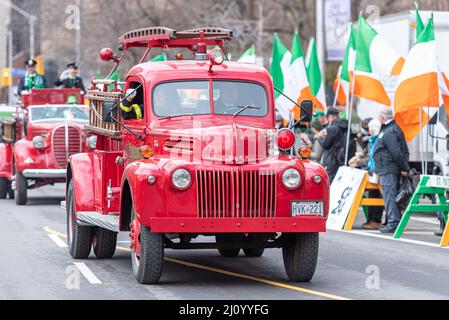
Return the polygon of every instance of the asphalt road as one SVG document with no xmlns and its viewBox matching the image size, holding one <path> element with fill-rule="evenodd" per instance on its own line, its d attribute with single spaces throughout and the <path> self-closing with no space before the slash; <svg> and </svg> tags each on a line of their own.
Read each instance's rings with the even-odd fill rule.
<svg viewBox="0 0 449 320">
<path fill-rule="evenodd" d="M 348 233 L 331 231 L 320 236 L 320 252 L 318 268 L 312 282 L 305 284 L 292 283 L 286 280 L 280 249 L 267 250 L 262 258 L 248 258 L 241 256 L 235 259 L 221 258 L 215 250 L 193 251 L 177 251 L 167 250 L 163 274 L 160 284 L 151 286 L 138 285 L 132 274 L 127 234 L 120 234 L 117 252 L 113 259 L 105 260 L 90 259 L 76 262 L 69 257 L 65 242 L 65 212 L 58 206 L 63 197 L 63 185 L 30 192 L 30 201 L 27 207 L 17 207 L 12 200 L 0 200 L 0 299 L 140 299 L 182 299 L 205 300 L 211 299 L 230 300 L 248 299 L 253 300 L 277 299 L 286 300 L 311 299 L 449 299 L 449 249 L 438 248 L 438 239 L 431 234 L 437 229 L 434 218 L 423 216 L 414 218 L 403 241 L 392 240 L 390 236 L 381 236 L 377 233 L 369 233 L 356 230 Z M 355 225 L 363 223 L 361 213 Z"/>
</svg>

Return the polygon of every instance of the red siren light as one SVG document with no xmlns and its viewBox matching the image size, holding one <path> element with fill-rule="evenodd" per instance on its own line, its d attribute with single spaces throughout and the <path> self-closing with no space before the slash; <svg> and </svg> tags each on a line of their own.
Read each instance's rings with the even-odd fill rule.
<svg viewBox="0 0 449 320">
<path fill-rule="evenodd" d="M 115 62 L 116 58 L 114 56 L 113 50 L 109 48 L 105 48 L 101 50 L 99 56 L 103 61 L 108 62 L 114 60 Z"/>
<path fill-rule="evenodd" d="M 296 140 L 295 135 L 290 129 L 282 129 L 278 131 L 276 140 L 278 146 L 281 151 L 287 151 L 291 149 L 294 145 Z"/>
</svg>

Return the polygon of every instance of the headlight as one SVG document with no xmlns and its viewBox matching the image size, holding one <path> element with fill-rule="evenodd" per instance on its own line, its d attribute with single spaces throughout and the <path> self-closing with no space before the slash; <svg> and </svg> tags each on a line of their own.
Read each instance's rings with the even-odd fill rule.
<svg viewBox="0 0 449 320">
<path fill-rule="evenodd" d="M 35 136 L 32 141 L 35 148 L 40 150 L 45 148 L 45 141 L 43 137 L 41 136 Z"/>
<path fill-rule="evenodd" d="M 192 181 L 191 174 L 185 169 L 177 169 L 172 175 L 172 182 L 175 187 L 180 190 L 184 190 L 190 187 Z"/>
<path fill-rule="evenodd" d="M 94 136 L 90 136 L 88 139 L 88 144 L 89 148 L 94 149 L 96 149 L 97 145 L 97 137 L 95 134 Z"/>
<path fill-rule="evenodd" d="M 291 168 L 284 171 L 282 175 L 282 180 L 283 184 L 287 189 L 292 190 L 296 189 L 300 186 L 301 182 L 301 177 L 299 172 L 295 169 Z"/>
</svg>

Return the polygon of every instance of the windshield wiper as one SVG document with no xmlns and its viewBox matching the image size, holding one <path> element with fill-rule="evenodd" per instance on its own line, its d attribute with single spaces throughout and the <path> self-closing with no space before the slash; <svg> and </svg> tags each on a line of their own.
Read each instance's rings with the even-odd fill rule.
<svg viewBox="0 0 449 320">
<path fill-rule="evenodd" d="M 238 106 L 236 107 L 242 109 L 233 114 L 233 116 L 234 118 L 239 115 L 243 112 L 249 109 L 260 110 L 262 109 L 260 107 L 250 106 L 252 105 L 249 105 L 245 106 Z"/>
<path fill-rule="evenodd" d="M 185 116 L 189 116 L 193 118 L 194 114 L 192 113 L 186 113 L 184 114 L 172 115 L 159 118 L 159 120 L 162 120 L 176 118 Z"/>
</svg>

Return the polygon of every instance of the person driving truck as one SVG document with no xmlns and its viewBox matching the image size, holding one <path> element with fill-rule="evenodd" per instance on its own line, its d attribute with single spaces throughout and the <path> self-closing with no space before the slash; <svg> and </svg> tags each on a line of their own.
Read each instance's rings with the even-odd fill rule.
<svg viewBox="0 0 449 320">
<path fill-rule="evenodd" d="M 132 120 L 134 119 L 139 120 L 143 119 L 144 113 L 143 102 L 139 100 L 138 90 L 132 89 L 128 89 L 125 96 L 127 97 L 120 105 L 121 112 L 121 116 L 126 120 Z"/>
</svg>

